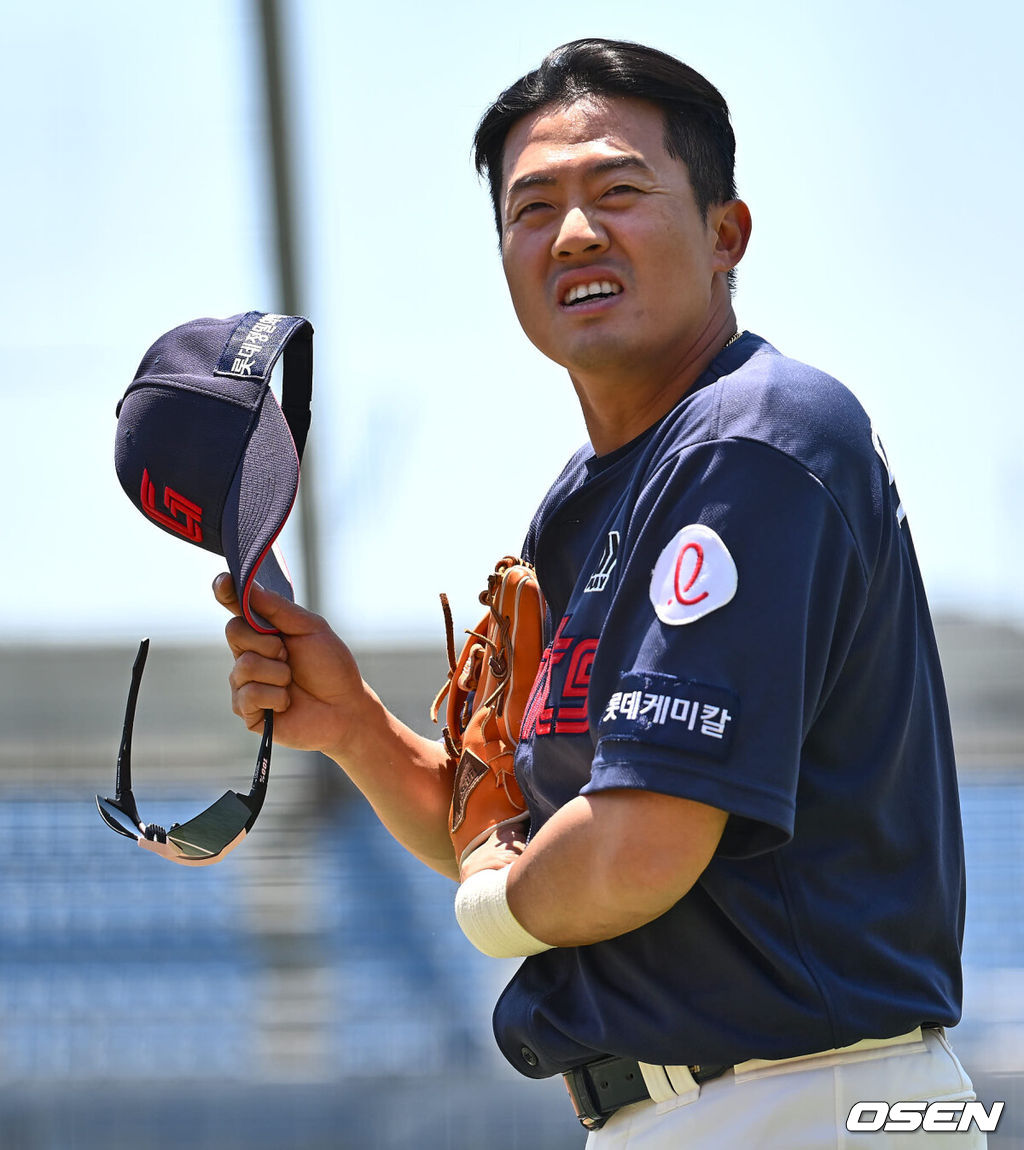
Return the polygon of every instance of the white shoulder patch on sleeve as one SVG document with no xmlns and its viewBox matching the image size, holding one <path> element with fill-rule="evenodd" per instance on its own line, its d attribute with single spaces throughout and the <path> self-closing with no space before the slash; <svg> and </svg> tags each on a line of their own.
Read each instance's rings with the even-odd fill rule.
<svg viewBox="0 0 1024 1150">
<path fill-rule="evenodd" d="M 650 598 L 657 616 L 668 625 L 681 625 L 691 623 L 727 604 L 735 595 L 738 584 L 738 574 L 735 562 L 723 541 L 715 531 L 705 525 L 691 524 L 679 531 L 662 551 L 654 568 L 650 586 Z"/>
</svg>

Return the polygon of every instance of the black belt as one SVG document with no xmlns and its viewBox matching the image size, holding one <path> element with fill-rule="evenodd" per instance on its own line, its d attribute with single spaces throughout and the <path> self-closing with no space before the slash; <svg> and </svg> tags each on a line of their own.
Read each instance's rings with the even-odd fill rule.
<svg viewBox="0 0 1024 1150">
<path fill-rule="evenodd" d="M 651 1096 L 644 1080 L 638 1060 L 609 1056 L 570 1070 L 563 1075 L 571 1099 L 580 1122 L 587 1130 L 597 1130 L 620 1108 L 638 1102 L 650 1100 Z M 730 1069 L 730 1065 L 689 1066 L 694 1082 L 698 1085 L 718 1077 Z"/>
</svg>

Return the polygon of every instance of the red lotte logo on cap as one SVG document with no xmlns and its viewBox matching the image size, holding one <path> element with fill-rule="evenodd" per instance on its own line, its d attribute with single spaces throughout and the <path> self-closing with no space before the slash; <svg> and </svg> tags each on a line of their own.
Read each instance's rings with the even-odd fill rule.
<svg viewBox="0 0 1024 1150">
<path fill-rule="evenodd" d="M 650 598 L 659 620 L 670 625 L 688 624 L 727 604 L 734 597 L 738 584 L 738 575 L 735 563 L 725 544 L 715 531 L 703 524 L 692 524 L 677 533 L 661 553 L 652 573 Z"/>
<path fill-rule="evenodd" d="M 202 542 L 202 508 L 184 496 L 165 485 L 162 502 L 171 514 L 166 514 L 159 509 L 156 502 L 156 488 L 149 475 L 148 470 L 144 468 L 140 492 L 142 507 L 146 515 L 161 526 L 182 536 L 191 542 L 198 544 Z"/>
</svg>

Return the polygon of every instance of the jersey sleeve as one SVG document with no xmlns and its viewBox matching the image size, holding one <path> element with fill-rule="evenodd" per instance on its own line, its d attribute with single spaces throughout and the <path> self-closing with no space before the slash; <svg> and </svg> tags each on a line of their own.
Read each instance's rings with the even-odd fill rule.
<svg viewBox="0 0 1024 1150">
<path fill-rule="evenodd" d="M 740 858 L 778 847 L 792 837 L 805 740 L 834 683 L 863 605 L 868 581 L 862 543 L 827 487 L 801 463 L 774 447 L 753 440 L 728 440 L 702 444 L 680 453 L 645 484 L 626 525 L 621 568 L 592 669 L 588 711 L 596 746 L 590 779 L 582 794 L 623 787 L 641 788 L 700 801 L 731 812 L 719 853 Z"/>
</svg>

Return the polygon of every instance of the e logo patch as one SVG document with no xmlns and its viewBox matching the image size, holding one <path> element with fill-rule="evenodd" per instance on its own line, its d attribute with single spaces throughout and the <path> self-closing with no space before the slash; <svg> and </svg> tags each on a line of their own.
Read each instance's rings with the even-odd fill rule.
<svg viewBox="0 0 1024 1150">
<path fill-rule="evenodd" d="M 724 543 L 714 530 L 702 524 L 692 524 L 682 529 L 663 550 L 653 570 L 650 588 L 650 600 L 659 619 L 670 626 L 688 624 L 727 604 L 734 597 L 738 584 L 738 575 L 735 563 Z"/>
</svg>

